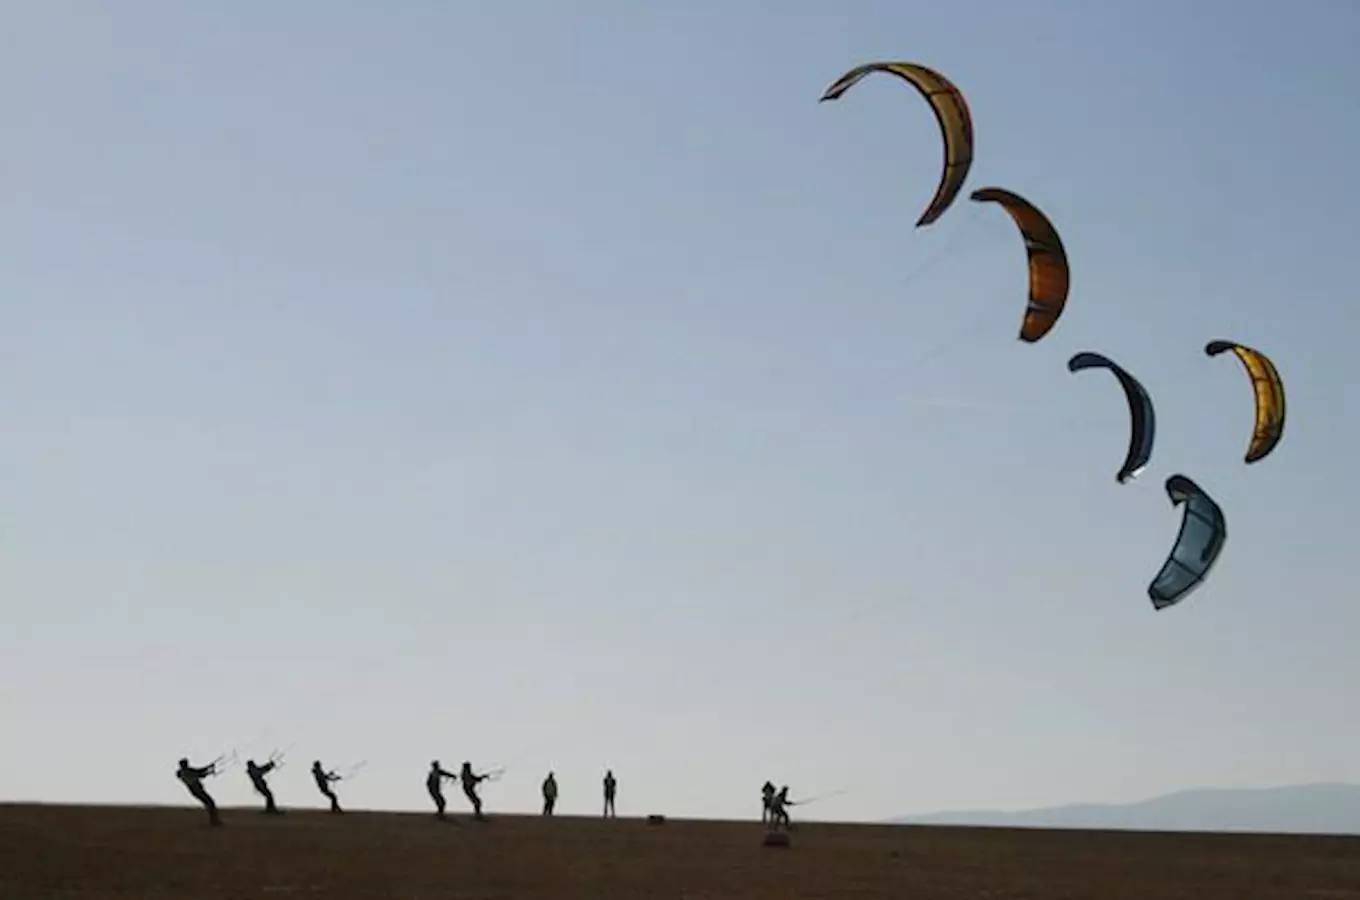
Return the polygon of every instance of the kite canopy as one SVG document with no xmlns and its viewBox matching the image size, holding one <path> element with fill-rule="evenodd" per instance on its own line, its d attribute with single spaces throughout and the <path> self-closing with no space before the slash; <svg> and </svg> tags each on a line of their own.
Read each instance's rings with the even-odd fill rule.
<svg viewBox="0 0 1360 900">
<path fill-rule="evenodd" d="M 1070 273 L 1066 253 L 1060 237 L 1049 219 L 1029 201 L 1004 188 L 988 187 L 972 192 L 971 199 L 976 202 L 996 202 L 1004 208 L 1018 227 L 1024 240 L 1028 259 L 1029 297 L 1019 336 L 1021 340 L 1032 343 L 1040 340 L 1052 330 L 1064 310 L 1070 287 Z"/>
<path fill-rule="evenodd" d="M 1178 603 L 1202 583 L 1218 558 L 1227 538 L 1226 520 L 1220 506 L 1192 480 L 1182 474 L 1174 474 L 1164 483 L 1172 505 L 1184 505 L 1184 514 L 1179 532 L 1170 554 L 1157 575 L 1149 586 L 1148 594 L 1156 610 Z"/>
<path fill-rule="evenodd" d="M 885 72 L 896 76 L 916 88 L 931 106 L 940 128 L 944 147 L 943 168 L 935 194 L 916 224 L 917 228 L 933 223 L 949 208 L 962 188 L 973 160 L 973 126 L 967 102 L 957 87 L 943 75 L 926 66 L 910 62 L 873 62 L 858 66 L 848 71 L 827 88 L 819 102 L 837 99 L 864 77 L 875 72 Z"/>
<path fill-rule="evenodd" d="M 1260 351 L 1228 340 L 1213 340 L 1205 346 L 1205 354 L 1212 357 L 1231 351 L 1243 365 L 1251 381 L 1255 398 L 1255 424 L 1245 457 L 1246 464 L 1254 463 L 1271 453 L 1282 437 L 1285 422 L 1286 404 L 1282 380 L 1271 360 Z"/>
<path fill-rule="evenodd" d="M 1130 443 L 1123 463 L 1115 478 L 1122 484 L 1138 476 L 1149 462 L 1154 444 L 1155 430 L 1155 412 L 1151 398 L 1141 383 L 1124 369 L 1105 356 L 1094 352 L 1087 351 L 1075 354 L 1068 362 L 1069 371 L 1074 373 L 1093 368 L 1104 368 L 1113 373 L 1122 387 L 1128 403 L 1131 421 Z"/>
</svg>

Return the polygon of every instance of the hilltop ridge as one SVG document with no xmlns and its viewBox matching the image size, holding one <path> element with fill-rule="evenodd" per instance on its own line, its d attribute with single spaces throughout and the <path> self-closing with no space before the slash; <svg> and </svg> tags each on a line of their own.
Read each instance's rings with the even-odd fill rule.
<svg viewBox="0 0 1360 900">
<path fill-rule="evenodd" d="M 1208 787 L 1189 789 L 1130 803 L 1082 803 L 1013 811 L 995 810 L 970 810 L 948 811 L 893 817 L 892 824 L 910 824 L 1111 830 L 1251 832 L 1293 834 L 1360 834 L 1360 785 L 1345 783 L 1317 783 L 1260 788 L 1220 788 Z"/>
</svg>

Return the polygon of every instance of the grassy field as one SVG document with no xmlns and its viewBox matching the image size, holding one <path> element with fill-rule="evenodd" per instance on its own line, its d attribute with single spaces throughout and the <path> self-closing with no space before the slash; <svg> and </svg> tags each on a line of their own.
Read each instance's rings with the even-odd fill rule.
<svg viewBox="0 0 1360 900">
<path fill-rule="evenodd" d="M 9 900 L 123 898 L 129 900 L 237 900 L 241 898 L 389 898 L 393 900 L 635 898 L 714 900 L 718 898 L 986 898 L 990 900 L 1037 898 L 1294 900 L 1360 898 L 1360 838 L 1076 832 L 810 824 L 797 829 L 788 849 L 762 848 L 763 828 L 757 823 L 674 821 L 655 827 L 643 821 L 503 816 L 481 825 L 464 819 L 441 824 L 428 815 L 354 812 L 339 816 L 305 810 L 267 818 L 252 810 L 226 809 L 224 828 L 210 829 L 200 810 L 163 808 L 28 806 L 0 806 L 0 899 Z"/>
</svg>

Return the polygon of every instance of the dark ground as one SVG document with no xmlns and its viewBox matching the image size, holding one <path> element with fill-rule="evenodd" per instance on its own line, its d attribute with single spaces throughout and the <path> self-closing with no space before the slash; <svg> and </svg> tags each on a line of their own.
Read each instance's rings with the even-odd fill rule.
<svg viewBox="0 0 1360 900">
<path fill-rule="evenodd" d="M 0 806 L 0 900 L 95 900 L 236 900 L 240 898 L 388 898 L 392 900 L 638 898 L 663 900 L 717 900 L 721 898 L 1006 898 L 1098 898 L 1102 900 L 1323 900 L 1360 899 L 1360 838 L 1040 831 L 813 824 L 797 829 L 789 849 L 763 848 L 759 823 L 676 821 L 653 827 L 644 821 L 504 816 L 480 826 L 465 819 L 441 825 L 428 815 L 354 812 L 339 817 L 306 809 L 268 818 L 252 810 L 226 809 L 224 828 L 209 829 L 200 810 L 164 808 L 28 806 Z"/>
</svg>

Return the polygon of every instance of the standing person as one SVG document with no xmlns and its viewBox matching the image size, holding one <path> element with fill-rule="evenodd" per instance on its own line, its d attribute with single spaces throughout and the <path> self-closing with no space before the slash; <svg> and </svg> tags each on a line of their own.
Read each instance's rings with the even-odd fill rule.
<svg viewBox="0 0 1360 900">
<path fill-rule="evenodd" d="M 311 771 L 318 790 L 329 800 L 332 813 L 343 813 L 336 795 L 331 787 L 332 783 L 341 780 L 340 776 L 334 772 L 328 772 L 323 769 L 321 762 L 318 760 L 313 763 Z"/>
<path fill-rule="evenodd" d="M 543 804 L 543 816 L 552 816 L 554 812 L 556 799 L 558 794 L 558 788 L 554 773 L 551 770 L 542 784 Z"/>
<path fill-rule="evenodd" d="M 792 826 L 787 807 L 795 804 L 788 797 L 789 787 L 784 784 L 773 798 L 771 808 L 771 827 L 777 830 L 781 825 L 787 830 L 791 830 Z"/>
<path fill-rule="evenodd" d="M 265 798 L 265 806 L 262 812 L 273 815 L 282 813 L 275 804 L 275 799 L 264 777 L 276 768 L 276 762 L 272 759 L 262 766 L 258 765 L 252 760 L 248 760 L 246 766 L 247 773 L 255 790 Z"/>
<path fill-rule="evenodd" d="M 457 775 L 442 769 L 438 760 L 433 760 L 426 781 L 427 789 L 436 806 L 435 818 L 442 820 L 446 818 L 446 802 L 442 790 L 443 779 L 457 780 Z"/>
<path fill-rule="evenodd" d="M 775 786 L 768 779 L 762 787 L 761 791 L 763 804 L 762 815 L 762 823 L 769 824 L 772 819 L 772 805 L 776 790 Z"/>
<path fill-rule="evenodd" d="M 612 770 L 607 770 L 603 781 L 604 803 L 604 817 L 616 817 L 615 802 L 617 783 Z"/>
<path fill-rule="evenodd" d="M 207 813 L 210 825 L 216 826 L 222 825 L 217 806 L 202 784 L 203 779 L 212 775 L 216 774 L 216 764 L 212 763 L 203 767 L 192 767 L 187 758 L 181 758 L 175 775 L 186 787 L 192 796 L 203 805 Z"/>
<path fill-rule="evenodd" d="M 474 820 L 486 822 L 486 818 L 482 812 L 482 802 L 476 791 L 476 786 L 482 781 L 486 780 L 489 776 L 484 773 L 473 773 L 470 762 L 464 761 L 461 768 L 459 776 L 462 784 L 463 792 L 474 808 Z"/>
</svg>

